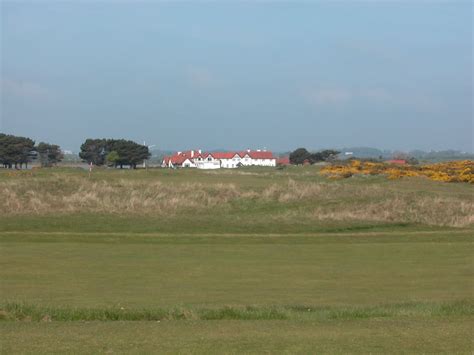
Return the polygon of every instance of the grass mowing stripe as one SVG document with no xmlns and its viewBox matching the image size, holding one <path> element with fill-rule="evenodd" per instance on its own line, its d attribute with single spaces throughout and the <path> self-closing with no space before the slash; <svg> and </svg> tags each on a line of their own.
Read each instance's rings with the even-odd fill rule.
<svg viewBox="0 0 474 355">
<path fill-rule="evenodd" d="M 474 229 L 456 229 L 427 230 L 401 231 L 400 230 L 386 231 L 356 232 L 351 231 L 345 232 L 332 232 L 292 233 L 205 233 L 146 233 L 138 232 L 134 233 L 118 232 L 78 232 L 56 231 L 30 231 L 26 230 L 18 231 L 0 231 L 0 236 L 17 235 L 21 236 L 25 235 L 30 236 L 34 235 L 41 236 L 88 236 L 92 237 L 99 236 L 107 236 L 126 237 L 130 236 L 145 237 L 216 237 L 224 238 L 229 237 L 286 237 L 291 236 L 314 237 L 337 236 L 380 236 L 403 235 L 416 235 L 450 234 L 470 234 L 474 233 Z"/>
<path fill-rule="evenodd" d="M 324 320 L 339 320 L 410 317 L 474 316 L 474 300 L 458 300 L 458 301 L 439 303 L 430 303 L 414 302 L 382 305 L 367 307 L 324 307 L 301 305 L 275 306 L 227 306 L 213 309 L 209 308 L 194 308 L 178 307 L 170 308 L 126 309 L 122 307 L 96 308 L 52 307 L 34 305 L 23 303 L 7 302 L 0 306 L 0 320 L 7 321 L 22 321 L 26 320 L 37 321 L 146 321 L 169 320 L 287 320 L 291 319 Z"/>
<path fill-rule="evenodd" d="M 229 244 L 240 243 L 259 244 L 263 243 L 282 244 L 292 243 L 290 244 L 361 243 L 382 243 L 429 242 L 473 242 L 474 230 L 468 230 L 402 232 L 398 231 L 386 232 L 358 233 L 319 233 L 265 234 L 181 234 L 151 233 L 104 233 L 50 232 L 0 232 L 0 243 L 62 243 L 137 244 Z"/>
</svg>

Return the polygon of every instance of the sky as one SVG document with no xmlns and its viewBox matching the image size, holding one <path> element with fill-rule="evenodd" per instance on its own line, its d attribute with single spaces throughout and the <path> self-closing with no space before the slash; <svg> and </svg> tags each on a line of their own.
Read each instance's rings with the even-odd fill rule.
<svg viewBox="0 0 474 355">
<path fill-rule="evenodd" d="M 276 151 L 288 151 L 300 147 L 314 149 L 364 146 L 406 151 L 414 149 L 433 150 L 454 149 L 473 152 L 473 6 L 471 1 L 268 1 L 254 2 L 232 1 L 212 2 L 200 1 L 176 2 L 88 1 L 9 1 L 1 0 L 1 73 L 0 132 L 30 137 L 36 140 L 59 144 L 64 149 L 76 151 L 86 138 L 125 138 L 166 150 L 267 148 Z"/>
</svg>

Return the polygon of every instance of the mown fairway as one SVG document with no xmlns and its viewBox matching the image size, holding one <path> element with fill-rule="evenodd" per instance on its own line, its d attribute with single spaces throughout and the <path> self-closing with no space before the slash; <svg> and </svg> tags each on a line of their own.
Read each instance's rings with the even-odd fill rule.
<svg viewBox="0 0 474 355">
<path fill-rule="evenodd" d="M 256 169 L 214 172 L 186 171 L 98 171 L 88 180 L 86 172 L 71 170 L 40 171 L 33 175 L 0 173 L 0 191 L 6 198 L 0 219 L 0 316 L 1 350 L 6 353 L 17 352 L 210 352 L 449 352 L 470 353 L 474 310 L 473 289 L 473 191 L 470 185 L 436 183 L 421 179 L 389 181 L 376 177 L 331 181 L 324 179 L 312 168 L 278 170 Z"/>
</svg>

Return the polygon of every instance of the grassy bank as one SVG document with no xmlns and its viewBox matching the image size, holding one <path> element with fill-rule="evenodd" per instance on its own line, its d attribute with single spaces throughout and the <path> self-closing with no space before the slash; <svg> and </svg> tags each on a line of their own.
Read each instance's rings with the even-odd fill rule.
<svg viewBox="0 0 474 355">
<path fill-rule="evenodd" d="M 251 169 L 212 172 L 184 170 L 129 171 L 97 170 L 89 180 L 86 171 L 70 169 L 41 170 L 34 173 L 0 174 L 0 190 L 6 202 L 0 206 L 0 342 L 4 353 L 195 352 L 199 353 L 324 352 L 337 353 L 360 352 L 429 352 L 468 353 L 473 349 L 470 340 L 473 323 L 473 191 L 471 185 L 440 183 L 417 178 L 391 181 L 376 177 L 358 177 L 340 181 L 323 179 L 314 166 L 281 170 Z"/>
<path fill-rule="evenodd" d="M 30 175 L 20 172 L 18 176 L 0 172 L 0 193 L 4 199 L 0 209 L 0 230 L 93 231 L 113 231 L 183 233 L 229 232 L 242 233 L 295 233 L 407 227 L 471 228 L 474 222 L 473 186 L 466 184 L 452 184 L 435 182 L 419 178 L 389 181 L 379 177 L 356 177 L 342 181 L 332 181 L 321 177 L 317 169 L 309 168 L 283 170 L 253 169 L 215 172 L 174 170 L 127 171 L 111 170 L 96 171 L 89 180 L 87 172 L 71 169 L 41 171 Z"/>
</svg>

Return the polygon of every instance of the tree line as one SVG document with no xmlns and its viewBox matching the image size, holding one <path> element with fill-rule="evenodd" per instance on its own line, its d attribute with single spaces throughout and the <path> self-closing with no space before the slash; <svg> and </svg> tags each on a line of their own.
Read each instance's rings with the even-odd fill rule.
<svg viewBox="0 0 474 355">
<path fill-rule="evenodd" d="M 25 137 L 4 134 L 0 132 L 0 164 L 5 168 L 23 168 L 23 166 L 28 167 L 28 163 L 34 160 L 39 160 L 42 167 L 49 167 L 55 165 L 63 159 L 63 155 L 59 146 L 57 145 L 41 142 L 37 146 L 32 139 Z"/>
<path fill-rule="evenodd" d="M 307 149 L 303 148 L 299 148 L 294 151 L 290 153 L 289 157 L 290 163 L 295 165 L 308 164 L 313 164 L 318 162 L 329 161 L 334 160 L 340 152 L 335 150 L 324 150 L 314 153 L 310 153 Z"/>
<path fill-rule="evenodd" d="M 80 158 L 89 165 L 91 163 L 99 166 L 106 165 L 116 167 L 130 166 L 135 169 L 137 165 L 150 157 L 150 153 L 147 146 L 141 145 L 129 140 L 121 139 L 87 139 L 81 146 Z M 0 133 L 0 164 L 5 168 L 11 168 L 20 169 L 24 167 L 28 168 L 28 163 L 35 161 L 39 161 L 42 167 L 50 167 L 55 165 L 64 159 L 60 146 L 43 142 L 37 144 L 30 138 Z"/>
<path fill-rule="evenodd" d="M 121 139 L 87 139 L 81 146 L 80 158 L 85 162 L 100 166 L 105 165 L 123 168 L 123 166 L 129 166 L 134 169 L 135 169 L 137 165 L 150 157 L 150 153 L 148 147 L 129 140 Z"/>
</svg>

